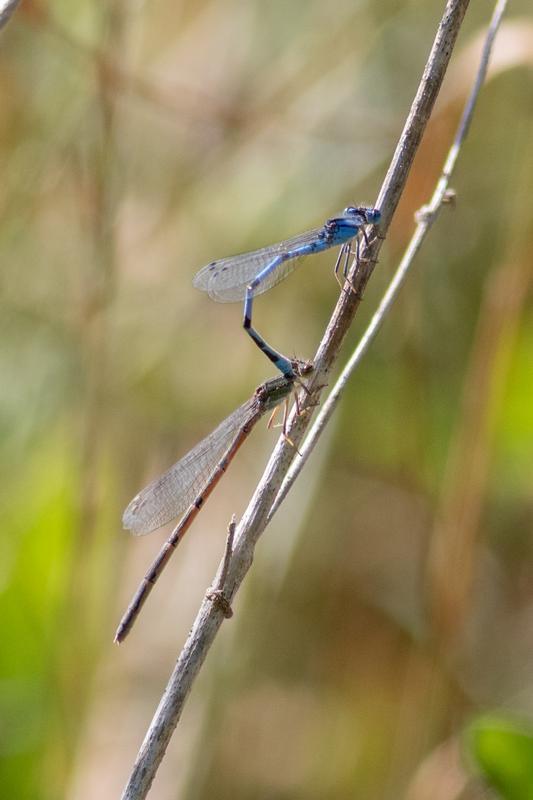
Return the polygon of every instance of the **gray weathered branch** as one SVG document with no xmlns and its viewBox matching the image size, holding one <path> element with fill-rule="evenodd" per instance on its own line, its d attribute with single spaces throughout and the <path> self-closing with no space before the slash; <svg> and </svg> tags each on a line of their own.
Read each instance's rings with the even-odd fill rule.
<svg viewBox="0 0 533 800">
<path fill-rule="evenodd" d="M 145 738 L 122 796 L 123 800 L 139 800 L 146 797 L 182 711 L 185 700 L 224 618 L 223 610 L 206 596 L 172 674 Z M 447 68 L 469 0 L 448 0 L 419 87 L 376 204 L 382 212 L 380 235 L 384 236 L 407 181 L 408 175 Z M 269 513 L 295 454 L 295 448 L 282 436 L 276 447 L 263 476 L 238 527 L 223 594 L 230 603 L 252 563 L 255 546 L 267 523 Z M 359 305 L 360 299 L 378 256 L 382 238 L 377 238 L 361 252 L 362 267 L 349 276 L 355 291 L 343 291 L 331 318 L 315 359 L 315 372 L 310 382 L 310 394 L 301 392 L 300 402 L 302 409 L 311 408 L 327 379 Z M 288 424 L 290 440 L 298 447 L 310 423 L 310 414 L 296 415 L 294 411 Z"/>
</svg>

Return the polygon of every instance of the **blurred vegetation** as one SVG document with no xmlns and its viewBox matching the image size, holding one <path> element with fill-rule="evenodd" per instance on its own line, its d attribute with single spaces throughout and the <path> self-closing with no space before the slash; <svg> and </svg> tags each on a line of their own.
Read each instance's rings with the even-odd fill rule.
<svg viewBox="0 0 533 800">
<path fill-rule="evenodd" d="M 96 3 L 25 0 L 1 34 L 1 200 L 0 491 L 2 511 L 0 697 L 0 786 L 6 799 L 117 798 L 220 554 L 230 513 L 241 513 L 274 441 L 261 425 L 201 516 L 151 598 L 135 631 L 120 650 L 110 643 L 121 612 L 164 534 L 134 540 L 121 531 L 121 509 L 139 488 L 174 461 L 273 372 L 241 330 L 241 306 L 214 304 L 190 286 L 195 270 L 214 258 L 253 248 L 316 225 L 346 204 L 374 201 L 411 102 L 444 4 L 440 2 L 227 2 Z M 475 715 L 497 708 L 529 720 L 533 714 L 533 357 L 532 92 L 533 23 L 529 2 L 513 2 L 454 182 L 458 205 L 444 211 L 377 342 L 355 378 L 332 428 L 257 552 L 253 573 L 200 678 L 150 795 L 156 798 L 449 798 L 486 795 L 461 753 L 461 734 Z M 352 335 L 353 345 L 380 298 L 412 230 L 414 211 L 430 196 L 474 75 L 489 6 L 472 3 L 436 110 Z M 311 358 L 338 294 L 330 254 L 307 260 L 296 275 L 255 303 L 257 327 L 281 351 Z"/>
</svg>

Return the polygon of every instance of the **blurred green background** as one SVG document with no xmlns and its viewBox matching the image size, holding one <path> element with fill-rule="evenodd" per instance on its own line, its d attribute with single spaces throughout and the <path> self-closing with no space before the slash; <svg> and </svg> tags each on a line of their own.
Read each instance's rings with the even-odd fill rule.
<svg viewBox="0 0 533 800">
<path fill-rule="evenodd" d="M 374 202 L 425 64 L 444 2 L 198 0 L 95 3 L 26 1 L 0 35 L 1 153 L 0 538 L 0 782 L 2 798 L 44 800 L 118 797 L 201 598 L 218 564 L 230 515 L 241 514 L 276 438 L 260 424 L 162 577 L 132 635 L 120 649 L 111 644 L 116 622 L 165 534 L 136 539 L 121 531 L 121 511 L 134 493 L 196 443 L 274 371 L 241 330 L 241 306 L 214 304 L 190 285 L 196 269 L 213 259 L 266 244 L 318 224 L 347 204 Z M 445 208 L 399 299 L 303 476 L 258 547 L 252 573 L 200 676 L 150 795 L 156 799 L 447 798 L 484 796 L 461 752 L 461 732 L 481 712 L 498 709 L 526 720 L 533 714 L 533 305 L 532 301 L 533 25 L 530 3 L 513 2 L 497 43 L 493 65 L 455 176 L 456 208 Z M 490 4 L 472 2 L 437 106 L 348 344 L 356 344 L 413 231 L 413 213 L 431 194 L 473 78 Z M 254 321 L 269 341 L 286 353 L 311 358 L 338 295 L 331 253 L 308 260 L 286 283 L 256 301 Z"/>
</svg>

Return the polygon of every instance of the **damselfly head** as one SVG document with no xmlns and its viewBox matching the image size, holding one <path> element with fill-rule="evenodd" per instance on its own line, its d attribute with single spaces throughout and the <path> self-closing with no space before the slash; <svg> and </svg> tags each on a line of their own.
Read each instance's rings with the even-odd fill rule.
<svg viewBox="0 0 533 800">
<path fill-rule="evenodd" d="M 364 206 L 349 206 L 343 210 L 343 215 L 347 217 L 359 217 L 363 218 L 365 224 L 378 224 L 381 219 L 381 213 L 377 208 Z"/>
</svg>

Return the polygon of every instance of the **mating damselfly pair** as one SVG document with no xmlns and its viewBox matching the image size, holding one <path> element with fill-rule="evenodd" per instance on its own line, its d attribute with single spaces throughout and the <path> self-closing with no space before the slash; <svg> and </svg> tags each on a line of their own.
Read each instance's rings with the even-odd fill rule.
<svg viewBox="0 0 533 800">
<path fill-rule="evenodd" d="M 136 534 L 146 534 L 166 524 L 183 512 L 183 516 L 166 541 L 135 593 L 117 629 L 115 640 L 118 644 L 126 637 L 148 595 L 176 547 L 255 425 L 263 415 L 287 399 L 299 379 L 311 370 L 309 363 L 285 357 L 270 346 L 251 325 L 253 298 L 278 284 L 295 268 L 300 258 L 338 246 L 342 246 L 335 265 L 335 275 L 343 261 L 343 275 L 346 279 L 352 241 L 356 239 L 356 254 L 359 255 L 359 234 L 367 240 L 365 226 L 379 223 L 381 215 L 378 209 L 364 206 L 349 206 L 339 215 L 329 219 L 320 227 L 273 245 L 240 255 L 212 262 L 198 272 L 193 284 L 208 293 L 211 298 L 220 302 L 230 302 L 244 299 L 244 328 L 257 345 L 281 372 L 282 376 L 265 382 L 257 388 L 251 398 L 239 407 L 210 434 L 159 478 L 155 480 L 133 498 L 123 514 L 123 526 Z"/>
</svg>

